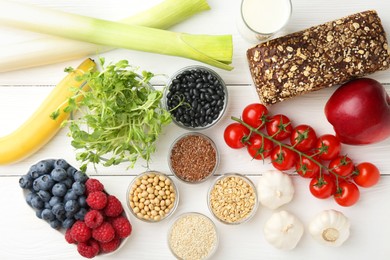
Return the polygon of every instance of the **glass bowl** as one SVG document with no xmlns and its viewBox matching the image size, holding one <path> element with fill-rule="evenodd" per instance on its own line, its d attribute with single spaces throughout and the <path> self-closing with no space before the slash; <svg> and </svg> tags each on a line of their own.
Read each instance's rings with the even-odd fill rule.
<svg viewBox="0 0 390 260">
<path fill-rule="evenodd" d="M 208 207 L 213 216 L 221 222 L 225 224 L 240 224 L 246 222 L 254 216 L 258 207 L 258 199 L 256 187 L 250 179 L 243 175 L 236 173 L 229 173 L 219 177 L 214 181 L 209 190 L 207 198 Z M 239 210 L 234 209 L 235 212 L 239 211 L 242 212 L 242 216 L 230 216 L 229 212 L 225 213 L 226 217 L 222 215 L 228 206 L 233 206 L 233 202 L 234 204 L 240 203 L 243 207 Z M 241 185 L 240 195 L 251 193 L 250 197 L 244 200 L 239 200 L 233 196 L 231 191 L 239 188 Z M 223 201 L 226 205 L 220 205 Z M 231 196 L 227 200 L 226 196 Z M 232 200 L 232 204 L 227 203 Z M 225 188 L 226 192 L 223 192 Z"/>
<path fill-rule="evenodd" d="M 214 142 L 207 136 L 203 134 L 195 132 L 189 132 L 191 133 L 186 133 L 178 137 L 172 144 L 169 151 L 168 156 L 168 164 L 171 171 L 180 181 L 191 184 L 195 184 L 203 182 L 213 176 L 219 166 L 220 158 L 218 150 Z M 204 157 L 199 155 L 200 149 L 200 145 L 194 146 L 200 142 L 193 139 L 189 144 L 193 145 L 190 150 L 188 148 L 188 153 L 183 149 L 181 149 L 181 142 L 184 142 L 186 138 L 198 137 L 206 141 L 210 144 L 212 148 L 215 152 L 215 162 L 214 167 L 210 170 L 205 168 L 209 168 L 210 167 L 200 165 L 200 163 L 204 163 L 211 162 L 206 157 L 209 151 L 206 146 L 201 150 L 205 152 Z M 173 153 L 176 149 L 180 149 L 180 152 L 178 154 L 177 166 L 174 164 L 172 159 L 174 154 Z M 190 175 L 186 178 L 184 174 L 179 173 L 181 172 L 185 172 L 197 174 L 201 173 L 200 176 Z M 208 174 L 201 174 L 207 170 L 208 170 Z M 182 169 L 178 170 L 179 165 Z M 187 161 L 190 164 L 192 165 L 187 165 Z M 196 180 L 195 177 L 199 177 Z M 202 168 L 204 169 L 202 172 Z"/>
<path fill-rule="evenodd" d="M 173 180 L 167 175 L 157 171 L 148 171 L 142 173 L 134 178 L 130 184 L 127 191 L 127 197 L 126 199 L 128 208 L 133 215 L 140 220 L 151 223 L 155 223 L 163 220 L 169 217 L 176 210 L 179 200 L 179 192 Z"/>
<path fill-rule="evenodd" d="M 218 247 L 219 239 L 215 223 L 210 218 L 203 214 L 196 212 L 187 212 L 189 213 L 184 213 L 177 217 L 171 225 L 168 231 L 167 238 L 168 246 L 172 254 L 178 259 L 210 259 L 216 251 Z M 194 247 L 194 245 L 203 247 L 201 249 Z"/>
<path fill-rule="evenodd" d="M 183 68 L 172 75 L 164 91 L 164 103 L 167 110 L 171 112 L 172 121 L 178 126 L 187 130 L 203 130 L 209 128 L 217 123 L 222 117 L 226 110 L 228 99 L 228 91 L 225 83 L 219 75 L 214 71 L 207 67 L 196 65 Z M 186 91 L 187 94 L 173 94 L 172 88 L 177 92 L 176 88 L 180 88 L 180 90 Z M 188 123 L 184 123 L 177 119 L 183 116 L 184 119 L 185 117 L 184 113 L 189 119 Z M 215 109 L 222 105 L 217 102 L 223 102 L 222 108 L 217 115 Z M 191 78 L 192 82 L 185 80 L 188 83 L 182 83 L 184 77 Z M 203 82 L 196 82 L 202 78 Z M 200 87 L 199 87 L 198 83 L 202 83 Z M 205 76 L 206 73 L 211 76 Z M 196 121 L 199 124 L 195 125 Z"/>
</svg>

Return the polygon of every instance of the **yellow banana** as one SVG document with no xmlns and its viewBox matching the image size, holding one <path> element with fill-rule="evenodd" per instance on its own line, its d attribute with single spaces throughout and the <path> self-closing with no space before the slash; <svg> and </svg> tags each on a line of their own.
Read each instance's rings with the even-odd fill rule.
<svg viewBox="0 0 390 260">
<path fill-rule="evenodd" d="M 50 118 L 50 114 L 59 108 L 62 109 L 67 105 L 67 99 L 73 95 L 70 87 L 78 87 L 87 90 L 89 86 L 83 85 L 83 82 L 76 80 L 77 77 L 92 69 L 96 69 L 96 65 L 94 61 L 90 59 L 86 59 L 78 68 L 71 72 L 52 90 L 48 96 L 35 112 L 30 117 L 27 121 L 23 123 L 20 127 L 10 134 L 0 138 L 0 165 L 9 164 L 23 159 L 31 155 L 37 151 L 49 141 L 59 130 L 63 121 L 69 117 L 69 113 L 60 113 L 59 117 L 55 120 Z"/>
</svg>

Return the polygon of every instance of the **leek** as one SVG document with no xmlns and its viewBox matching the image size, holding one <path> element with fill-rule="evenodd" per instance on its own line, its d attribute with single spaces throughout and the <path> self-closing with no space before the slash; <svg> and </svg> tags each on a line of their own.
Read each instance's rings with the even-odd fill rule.
<svg viewBox="0 0 390 260">
<path fill-rule="evenodd" d="M 19 28 L 76 40 L 115 47 L 182 57 L 199 61 L 222 69 L 229 70 L 234 69 L 230 65 L 232 57 L 232 35 L 194 35 L 183 33 L 172 32 L 159 29 L 108 21 L 49 9 L 5 0 L 0 0 L 0 22 L 4 25 L 13 26 Z"/>
<path fill-rule="evenodd" d="M 2 46 L 8 50 L 0 53 L 0 72 L 10 71 L 20 69 L 51 64 L 84 57 L 111 50 L 112 48 L 105 46 L 101 46 L 90 43 L 81 42 L 57 37 L 42 36 L 42 38 L 21 42 L 7 46 Z M 166 29 L 186 19 L 199 12 L 209 10 L 210 8 L 206 0 L 166 0 L 153 7 L 130 17 L 119 21 L 123 23 L 162 29 Z"/>
</svg>

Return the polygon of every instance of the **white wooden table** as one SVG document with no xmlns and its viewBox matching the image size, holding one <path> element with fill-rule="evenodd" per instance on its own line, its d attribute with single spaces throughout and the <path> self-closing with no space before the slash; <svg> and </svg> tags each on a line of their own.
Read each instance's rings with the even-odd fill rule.
<svg viewBox="0 0 390 260">
<path fill-rule="evenodd" d="M 341 248 L 327 248 L 315 242 L 306 231 L 297 248 L 290 252 L 279 251 L 265 241 L 262 230 L 264 223 L 273 214 L 271 210 L 260 207 L 253 219 L 244 224 L 235 226 L 225 225 L 214 219 L 220 236 L 220 245 L 213 259 L 390 259 L 390 248 L 387 236 L 390 232 L 390 139 L 379 144 L 358 147 L 344 146 L 342 151 L 358 162 L 369 161 L 380 167 L 382 178 L 375 188 L 361 190 L 361 198 L 357 205 L 349 208 L 340 207 L 332 200 L 316 200 L 308 191 L 308 181 L 293 175 L 296 192 L 293 202 L 281 208 L 296 214 L 306 226 L 311 218 L 320 211 L 327 209 L 340 210 L 351 219 L 351 238 Z M 66 128 L 62 130 L 52 141 L 31 157 L 12 165 L 0 166 L 0 259 L 81 259 L 74 246 L 66 243 L 63 235 L 50 228 L 48 224 L 37 218 L 25 202 L 18 184 L 19 177 L 26 172 L 30 165 L 44 158 L 65 158 L 75 166 L 81 166 L 75 159 Z M 245 50 L 252 45 L 241 38 L 237 31 L 235 22 L 239 1 L 208 0 L 212 10 L 195 16 L 171 29 L 191 33 L 232 34 L 234 38 L 234 70 L 230 72 L 216 69 L 228 85 L 230 100 L 225 116 L 215 127 L 203 132 L 214 139 L 221 153 L 221 163 L 217 173 L 236 172 L 247 175 L 256 183 L 263 170 L 272 168 L 267 160 L 264 165 L 261 161 L 252 161 L 244 150 L 232 150 L 225 146 L 222 135 L 224 127 L 231 122 L 230 115 L 238 116 L 245 105 L 258 101 L 248 70 L 245 57 Z M 64 77 L 63 68 L 70 66 L 77 66 L 82 59 L 58 64 L 0 74 L 0 135 L 5 135 L 20 125 L 41 102 L 56 83 Z M 293 0 L 293 15 L 285 32 L 291 32 L 367 9 L 377 9 L 386 31 L 390 33 L 390 2 L 383 0 L 362 1 L 358 0 Z M 173 259 L 166 242 L 167 232 L 171 218 L 158 224 L 144 223 L 131 216 L 133 232 L 127 244 L 113 256 L 100 256 L 99 259 Z M 113 0 L 109 1 L 95 0 L 78 1 L 74 0 L 33 0 L 28 2 L 72 12 L 113 20 L 123 18 L 155 4 L 159 0 Z M 277 104 L 270 108 L 271 113 L 285 113 L 297 124 L 306 123 L 312 125 L 319 134 L 333 133 L 332 127 L 327 121 L 323 112 L 324 104 L 336 88 L 330 88 Z M 143 69 L 158 73 L 171 74 L 182 67 L 197 63 L 190 60 L 125 50 L 116 50 L 103 54 L 107 61 L 126 59 Z M 136 175 L 146 169 L 140 161 L 134 169 L 126 170 L 126 165 L 109 168 L 98 168 L 98 173 L 91 170 L 87 173 L 101 180 L 109 192 L 117 196 L 125 204 L 127 186 Z M 173 218 L 184 212 L 197 211 L 212 217 L 207 207 L 206 196 L 211 180 L 198 185 L 189 185 L 176 181 L 180 194 L 180 204 Z M 167 151 L 173 140 L 185 131 L 172 124 L 166 128 L 158 143 L 158 148 L 149 168 L 170 174 L 167 162 Z M 6 52 L 10 43 L 31 39 L 40 36 L 0 26 L 0 52 Z M 390 94 L 390 71 L 383 71 L 370 76 L 385 84 Z"/>
</svg>

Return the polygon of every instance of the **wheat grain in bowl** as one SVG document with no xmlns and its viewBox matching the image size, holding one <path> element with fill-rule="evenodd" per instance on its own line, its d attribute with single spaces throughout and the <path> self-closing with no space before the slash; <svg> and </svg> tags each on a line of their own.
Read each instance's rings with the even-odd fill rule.
<svg viewBox="0 0 390 260">
<path fill-rule="evenodd" d="M 127 203 L 130 210 L 136 218 L 148 222 L 158 222 L 166 218 L 172 214 L 178 205 L 179 195 L 177 188 L 172 179 L 163 173 L 155 171 L 149 171 L 140 174 L 130 183 L 127 194 Z"/>
</svg>

